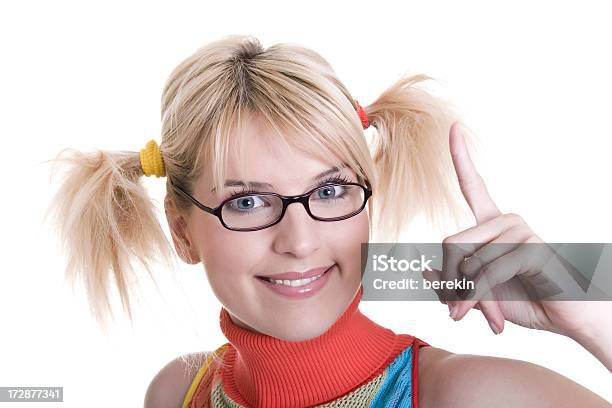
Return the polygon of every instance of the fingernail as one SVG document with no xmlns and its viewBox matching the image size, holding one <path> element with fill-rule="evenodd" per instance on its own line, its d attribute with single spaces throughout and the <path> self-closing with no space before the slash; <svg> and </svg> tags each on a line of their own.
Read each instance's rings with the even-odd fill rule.
<svg viewBox="0 0 612 408">
<path fill-rule="evenodd" d="M 489 321 L 489 324 L 492 330 L 496 335 L 500 333 L 500 331 L 496 324 L 492 321 Z"/>
<path fill-rule="evenodd" d="M 453 306 L 451 309 L 449 316 L 454 320 L 456 320 L 458 313 L 458 308 L 457 306 Z"/>
</svg>

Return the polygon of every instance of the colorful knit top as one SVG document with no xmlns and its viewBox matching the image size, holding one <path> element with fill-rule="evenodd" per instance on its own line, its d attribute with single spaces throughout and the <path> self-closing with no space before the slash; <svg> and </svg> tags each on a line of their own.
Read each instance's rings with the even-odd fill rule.
<svg viewBox="0 0 612 408">
<path fill-rule="evenodd" d="M 409 334 L 398 334 L 373 322 L 357 309 L 364 291 L 361 286 L 354 299 L 337 321 L 325 332 L 317 337 L 302 341 L 292 342 L 243 329 L 232 322 L 226 309 L 221 308 L 220 323 L 222 331 L 229 341 L 215 350 L 200 367 L 184 399 L 183 408 L 259 407 L 263 408 L 332 407 L 345 408 L 386 407 L 418 408 L 418 348 L 430 345 Z"/>
</svg>

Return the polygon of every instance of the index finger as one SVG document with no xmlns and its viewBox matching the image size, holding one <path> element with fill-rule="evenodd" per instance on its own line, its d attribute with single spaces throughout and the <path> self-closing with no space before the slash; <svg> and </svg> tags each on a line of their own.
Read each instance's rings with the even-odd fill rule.
<svg viewBox="0 0 612 408">
<path fill-rule="evenodd" d="M 478 225 L 502 214 L 490 196 L 482 178 L 476 169 L 468 153 L 464 137 L 457 121 L 451 126 L 449 142 L 452 160 L 461 190 L 476 219 Z"/>
</svg>

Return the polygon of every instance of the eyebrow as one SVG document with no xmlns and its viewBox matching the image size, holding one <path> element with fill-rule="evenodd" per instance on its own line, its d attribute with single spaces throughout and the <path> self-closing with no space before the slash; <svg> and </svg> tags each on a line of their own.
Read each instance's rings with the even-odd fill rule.
<svg viewBox="0 0 612 408">
<path fill-rule="evenodd" d="M 225 181 L 224 187 L 241 186 L 246 186 L 246 185 L 257 188 L 273 188 L 273 185 L 269 183 L 254 181 L 247 181 L 246 183 L 240 180 L 229 179 Z M 348 167 L 345 163 L 341 166 L 336 166 L 329 168 L 331 169 L 326 170 L 312 178 L 311 181 L 314 182 L 327 176 L 331 174 L 339 173 L 342 169 Z M 216 191 L 214 187 L 211 191 L 212 192 Z"/>
</svg>

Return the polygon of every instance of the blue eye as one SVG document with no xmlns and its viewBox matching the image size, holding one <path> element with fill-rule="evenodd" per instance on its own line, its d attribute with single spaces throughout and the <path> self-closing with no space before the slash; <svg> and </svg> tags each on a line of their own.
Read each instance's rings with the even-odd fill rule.
<svg viewBox="0 0 612 408">
<path fill-rule="evenodd" d="M 254 205 L 254 201 L 253 197 L 249 196 L 250 197 L 239 198 L 241 199 L 236 200 L 236 207 L 238 207 L 240 209 L 244 209 L 253 205 Z"/>
<path fill-rule="evenodd" d="M 241 211 L 248 210 L 252 210 L 256 208 L 260 207 L 265 204 L 261 197 L 254 195 L 247 196 L 241 197 L 231 201 L 226 204 L 233 210 Z"/>
<path fill-rule="evenodd" d="M 330 185 L 328 186 L 322 187 L 321 189 L 317 190 L 317 198 L 325 199 L 334 198 L 343 191 L 338 192 L 337 189 L 342 189 L 342 186 L 334 185 Z"/>
</svg>

